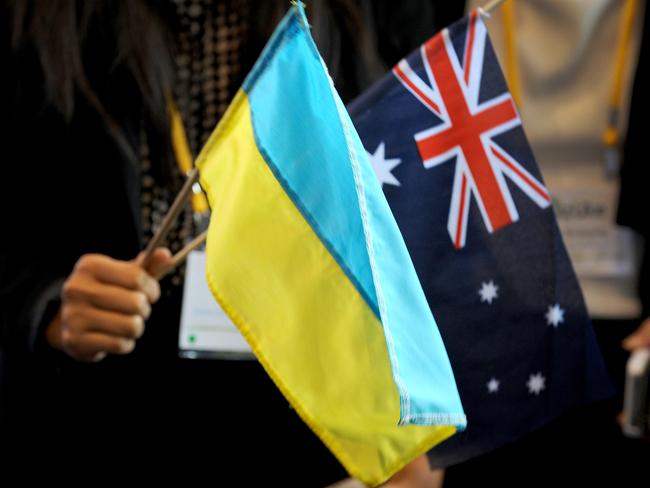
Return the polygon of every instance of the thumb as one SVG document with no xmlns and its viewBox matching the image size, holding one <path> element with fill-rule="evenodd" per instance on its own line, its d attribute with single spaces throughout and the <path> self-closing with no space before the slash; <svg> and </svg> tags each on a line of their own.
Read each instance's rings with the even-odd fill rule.
<svg viewBox="0 0 650 488">
<path fill-rule="evenodd" d="M 150 275 L 157 278 L 165 268 L 166 269 L 171 261 L 172 257 L 171 251 L 167 248 L 156 248 L 153 252 L 145 271 Z M 135 261 L 140 266 L 144 259 L 144 251 L 139 253 Z"/>
</svg>

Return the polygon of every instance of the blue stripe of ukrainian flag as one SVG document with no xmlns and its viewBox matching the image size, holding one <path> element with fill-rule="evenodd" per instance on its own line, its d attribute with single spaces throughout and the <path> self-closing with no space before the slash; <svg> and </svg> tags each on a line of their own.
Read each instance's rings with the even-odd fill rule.
<svg viewBox="0 0 650 488">
<path fill-rule="evenodd" d="M 237 96 L 196 161 L 213 210 L 207 245 L 207 278 L 214 296 L 241 330 L 270 376 L 304 419 L 351 473 L 368 484 L 379 484 L 413 458 L 465 426 L 465 418 L 446 352 L 401 236 L 355 130 L 327 74 L 309 32 L 302 5 L 295 5 L 280 24 Z"/>
</svg>

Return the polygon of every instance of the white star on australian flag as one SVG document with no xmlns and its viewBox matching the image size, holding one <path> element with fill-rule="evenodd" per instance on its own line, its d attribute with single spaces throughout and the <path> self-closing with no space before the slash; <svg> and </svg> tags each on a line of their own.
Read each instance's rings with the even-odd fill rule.
<svg viewBox="0 0 650 488">
<path fill-rule="evenodd" d="M 494 299 L 498 298 L 498 291 L 499 287 L 491 280 L 488 282 L 482 282 L 481 289 L 477 292 L 480 296 L 481 302 L 488 302 L 490 305 Z"/>
<path fill-rule="evenodd" d="M 382 186 L 386 183 L 391 185 L 400 186 L 400 183 L 397 179 L 391 172 L 393 169 L 401 163 L 401 159 L 397 158 L 386 159 L 385 154 L 385 143 L 381 142 L 373 154 L 368 152 L 368 157 L 379 180 Z"/>
<path fill-rule="evenodd" d="M 531 374 L 527 383 L 526 384 L 528 388 L 530 394 L 539 395 L 541 391 L 545 389 L 546 378 L 539 372 L 535 374 Z"/>
<path fill-rule="evenodd" d="M 560 323 L 564 322 L 564 315 L 565 311 L 561 308 L 559 304 L 556 303 L 555 305 L 549 306 L 546 314 L 545 315 L 548 325 L 557 328 Z"/>
<path fill-rule="evenodd" d="M 497 393 L 499 390 L 500 383 L 496 378 L 492 377 L 488 383 L 486 384 L 488 391 L 490 394 Z"/>
</svg>

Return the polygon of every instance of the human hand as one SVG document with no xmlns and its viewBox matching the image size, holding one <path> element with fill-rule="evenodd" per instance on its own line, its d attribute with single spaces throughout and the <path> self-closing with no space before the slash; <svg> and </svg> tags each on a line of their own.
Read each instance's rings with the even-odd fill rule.
<svg viewBox="0 0 650 488">
<path fill-rule="evenodd" d="M 623 348 L 629 351 L 646 347 L 650 347 L 650 318 L 648 318 L 638 327 L 636 331 L 624 339 L 623 344 Z"/>
<path fill-rule="evenodd" d="M 436 470 L 431 469 L 426 455 L 421 455 L 414 460 L 397 473 L 388 481 L 380 487 L 384 488 L 440 488 L 443 484 L 444 474 L 444 470 L 440 469 Z"/>
<path fill-rule="evenodd" d="M 427 459 L 426 455 L 421 455 L 408 464 L 386 482 L 379 487 L 382 488 L 439 488 L 443 486 L 444 476 L 444 469 L 440 469 L 432 470 Z M 363 488 L 364 485 L 358 480 L 352 478 L 348 478 L 327 488 Z"/>
<path fill-rule="evenodd" d="M 98 254 L 84 255 L 78 260 L 71 274 L 64 284 L 61 297 L 62 301 L 60 311 L 45 330 L 45 338 L 49 345 L 66 353 L 75 359 L 86 362 L 98 362 L 110 354 L 127 354 L 133 351 L 136 339 L 143 334 L 146 322 L 151 312 L 151 306 L 160 298 L 160 286 L 152 276 L 168 265 L 172 254 L 166 249 L 160 248 L 155 250 L 147 269 L 141 268 L 142 252 L 134 261 L 122 261 Z"/>
</svg>

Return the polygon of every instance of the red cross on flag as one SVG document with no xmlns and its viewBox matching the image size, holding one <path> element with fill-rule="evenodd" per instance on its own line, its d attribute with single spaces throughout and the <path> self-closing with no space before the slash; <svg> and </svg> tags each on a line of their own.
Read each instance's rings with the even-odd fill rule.
<svg viewBox="0 0 650 488">
<path fill-rule="evenodd" d="M 474 197 L 488 231 L 493 232 L 518 220 L 518 213 L 505 179 L 505 175 L 540 207 L 545 209 L 552 203 L 547 189 L 506 151 L 495 142 L 495 137 L 522 124 L 510 93 L 506 92 L 498 96 L 484 100 L 480 100 L 487 29 L 476 11 L 471 15 L 462 57 L 458 55 L 451 41 L 448 29 L 421 46 L 421 53 L 428 80 L 421 79 L 404 59 L 392 70 L 402 84 L 441 121 L 432 127 L 414 135 L 423 164 L 428 169 L 456 159 L 451 202 L 447 228 L 454 245 L 458 250 L 466 244 L 470 197 Z"/>
</svg>

